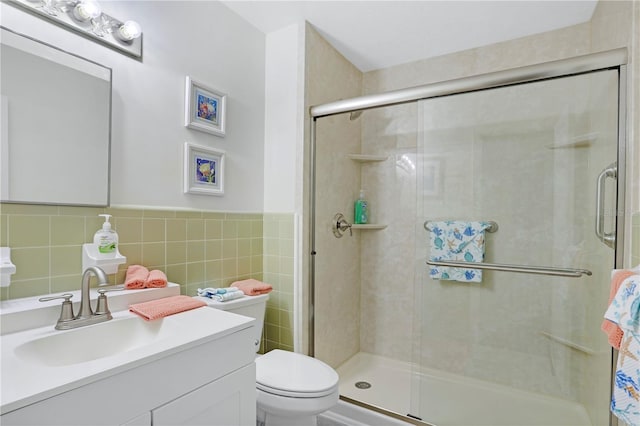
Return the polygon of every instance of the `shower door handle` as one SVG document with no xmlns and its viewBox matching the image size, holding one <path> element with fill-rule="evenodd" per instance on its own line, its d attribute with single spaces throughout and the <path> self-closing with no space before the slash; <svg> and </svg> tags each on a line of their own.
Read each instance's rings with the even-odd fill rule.
<svg viewBox="0 0 640 426">
<path fill-rule="evenodd" d="M 605 168 L 599 175 L 597 179 L 596 196 L 596 216 L 595 231 L 596 235 L 603 243 L 612 248 L 615 247 L 616 240 L 615 229 L 610 233 L 606 233 L 604 229 L 605 207 L 605 183 L 607 178 L 617 179 L 617 165 L 615 161 Z"/>
</svg>

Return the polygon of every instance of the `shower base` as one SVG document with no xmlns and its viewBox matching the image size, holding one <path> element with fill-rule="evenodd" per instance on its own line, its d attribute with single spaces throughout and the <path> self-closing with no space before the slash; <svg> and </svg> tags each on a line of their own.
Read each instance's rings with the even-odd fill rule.
<svg viewBox="0 0 640 426">
<path fill-rule="evenodd" d="M 395 413 L 420 417 L 425 422 L 440 426 L 470 425 L 481 426 L 511 426 L 515 425 L 556 426 L 591 426 L 589 419 L 583 406 L 573 402 L 524 391 L 504 386 L 429 369 L 423 370 L 422 374 L 412 374 L 412 364 L 362 352 L 355 355 L 336 369 L 340 377 L 340 394 L 345 397 Z M 366 382 L 370 384 L 369 388 L 355 387 L 357 382 Z M 422 406 L 422 415 L 417 411 L 417 406 Z"/>
</svg>

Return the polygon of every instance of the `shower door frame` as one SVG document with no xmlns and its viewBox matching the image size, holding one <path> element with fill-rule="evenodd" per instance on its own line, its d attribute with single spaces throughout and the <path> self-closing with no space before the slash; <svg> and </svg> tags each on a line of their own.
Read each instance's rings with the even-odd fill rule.
<svg viewBox="0 0 640 426">
<path fill-rule="evenodd" d="M 627 135 L 626 123 L 627 105 L 627 75 L 628 53 L 625 47 L 601 52 L 527 66 L 440 82 L 382 93 L 341 100 L 310 107 L 309 184 L 310 191 L 309 204 L 309 242 L 308 321 L 308 355 L 315 356 L 315 267 L 316 245 L 315 239 L 316 205 L 316 119 L 346 113 L 409 103 L 437 97 L 478 91 L 582 74 L 609 69 L 618 70 L 618 141 L 617 164 L 618 168 L 616 218 L 615 268 L 623 268 L 625 248 L 625 218 Z M 396 414 L 340 396 L 347 401 L 391 415 Z M 612 379 L 614 374 L 617 360 L 617 351 L 612 349 L 611 365 Z M 618 419 L 609 412 L 609 426 L 618 426 Z"/>
</svg>

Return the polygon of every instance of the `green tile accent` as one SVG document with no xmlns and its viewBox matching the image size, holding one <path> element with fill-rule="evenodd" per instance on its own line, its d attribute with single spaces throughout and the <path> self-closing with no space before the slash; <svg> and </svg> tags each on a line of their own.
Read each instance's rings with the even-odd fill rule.
<svg viewBox="0 0 640 426">
<path fill-rule="evenodd" d="M 205 231 L 205 223 L 203 219 L 188 219 L 187 222 L 187 240 L 203 240 L 206 238 Z"/>
<path fill-rule="evenodd" d="M 186 263 L 188 258 L 187 255 L 187 243 L 183 241 L 178 242 L 166 242 L 166 248 L 167 264 L 177 264 Z"/>
<path fill-rule="evenodd" d="M 9 216 L 9 224 L 8 243 L 11 248 L 26 247 L 37 247 L 48 246 L 50 242 L 50 216 L 36 216 L 30 215 L 26 216 L 16 215 Z"/>
<path fill-rule="evenodd" d="M 38 278 L 49 278 L 50 270 L 50 262 L 49 257 L 50 251 L 50 247 L 42 247 L 38 248 L 12 248 L 11 253 L 12 261 L 16 267 L 16 273 L 11 276 L 12 285 L 13 287 L 13 281 L 26 280 Z"/>
<path fill-rule="evenodd" d="M 119 244 L 128 243 L 136 243 L 141 241 L 143 223 L 141 218 L 121 217 L 116 217 L 112 219 L 114 223 L 113 228 L 118 234 L 119 240 Z"/>
<path fill-rule="evenodd" d="M 186 240 L 186 219 L 166 219 L 166 237 L 167 241 L 182 241 Z"/>
<path fill-rule="evenodd" d="M 187 241 L 187 259 L 191 262 L 199 262 L 205 260 L 205 245 L 204 241 Z"/>
<path fill-rule="evenodd" d="M 113 207 L 109 208 L 66 207 L 12 204 L 0 203 L 0 243 L 12 247 L 12 259 L 20 272 L 13 275 L 11 287 L 0 289 L 1 300 L 78 290 L 81 279 L 81 244 L 92 241 L 94 232 L 102 227 L 103 219 L 96 215 L 104 212 L 113 215 L 112 223 L 120 238 L 120 252 L 127 257 L 127 264 L 120 266 L 118 272 L 109 276 L 110 282 L 120 284 L 124 281 L 127 265 L 138 264 L 163 270 L 170 281 L 181 284 L 181 294 L 193 295 L 199 286 L 227 286 L 234 281 L 251 277 L 268 282 L 276 288 L 269 303 L 267 325 L 262 344 L 263 349 L 293 349 L 293 242 L 293 214 L 227 213 L 222 212 L 145 209 Z"/>
<path fill-rule="evenodd" d="M 210 240 L 205 243 L 205 252 L 206 260 L 211 260 L 222 259 L 222 240 Z"/>
<path fill-rule="evenodd" d="M 228 220 L 224 222 L 223 223 L 223 234 L 222 234 L 224 239 L 237 238 L 238 236 L 238 225 L 237 221 L 233 220 Z"/>
<path fill-rule="evenodd" d="M 86 242 L 85 239 L 85 219 L 81 216 L 51 216 L 51 245 L 80 245 Z"/>
<path fill-rule="evenodd" d="M 8 246 L 8 235 L 7 237 L 8 229 L 8 218 L 5 214 L 1 214 L 0 217 L 0 246 L 5 247 L 3 246 Z"/>
<path fill-rule="evenodd" d="M 193 263 L 187 263 L 187 279 L 186 284 L 199 284 L 205 281 L 205 262 L 195 262 Z"/>
<path fill-rule="evenodd" d="M 9 298 L 13 299 L 18 298 L 31 297 L 51 293 L 49 282 L 49 277 L 45 278 L 41 278 L 28 280 L 18 280 L 13 278 L 9 289 Z M 15 277 L 15 275 L 11 276 Z"/>
<path fill-rule="evenodd" d="M 52 247 L 51 252 L 51 276 L 81 274 L 82 272 L 82 248 L 81 244 L 76 246 L 70 246 Z"/>
<path fill-rule="evenodd" d="M 141 221 L 142 229 L 142 241 L 147 242 L 165 242 L 165 219 L 159 218 L 145 218 Z"/>
<path fill-rule="evenodd" d="M 151 265 L 165 265 L 165 243 L 142 243 L 142 264 L 148 267 Z"/>
</svg>

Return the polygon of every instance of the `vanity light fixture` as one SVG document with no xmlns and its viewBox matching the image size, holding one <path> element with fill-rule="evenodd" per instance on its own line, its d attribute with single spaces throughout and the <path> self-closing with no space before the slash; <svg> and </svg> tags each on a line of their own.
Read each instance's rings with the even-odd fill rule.
<svg viewBox="0 0 640 426">
<path fill-rule="evenodd" d="M 77 19 L 82 22 L 88 21 L 92 19 L 94 20 L 102 14 L 102 10 L 100 6 L 96 1 L 88 0 L 80 0 L 73 9 L 73 16 Z"/>
<path fill-rule="evenodd" d="M 122 40 L 126 41 L 130 41 L 141 36 L 142 32 L 140 25 L 134 21 L 127 21 L 118 28 L 118 35 Z"/>
<path fill-rule="evenodd" d="M 103 12 L 99 3 L 95 0 L 8 0 L 7 3 L 27 12 L 51 22 L 61 27 L 141 61 L 142 57 L 142 40 L 143 36 L 141 26 L 133 20 L 122 21 Z"/>
</svg>

